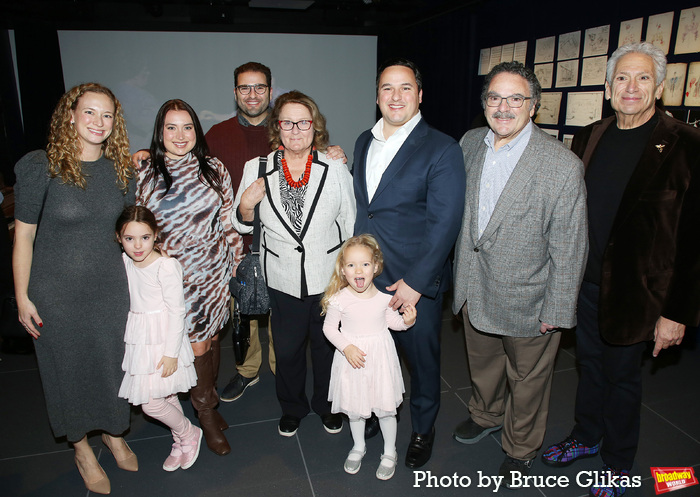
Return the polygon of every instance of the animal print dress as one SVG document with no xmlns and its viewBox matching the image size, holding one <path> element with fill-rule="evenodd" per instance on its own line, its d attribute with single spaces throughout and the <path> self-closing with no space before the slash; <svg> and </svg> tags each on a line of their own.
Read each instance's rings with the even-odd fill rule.
<svg viewBox="0 0 700 497">
<path fill-rule="evenodd" d="M 161 233 L 159 237 L 163 251 L 169 256 L 177 259 L 183 268 L 187 329 L 190 342 L 200 342 L 208 339 L 220 331 L 228 319 L 230 300 L 229 282 L 234 268 L 242 259 L 243 251 L 242 239 L 230 223 L 233 210 L 233 192 L 229 174 L 222 163 L 216 158 L 210 158 L 210 163 L 219 173 L 221 180 L 223 199 L 210 187 L 199 179 L 199 165 L 196 157 L 190 153 L 176 161 L 165 156 L 165 164 L 172 177 L 172 184 L 167 194 L 163 176 L 159 175 L 155 187 L 150 178 L 150 161 L 142 161 L 138 176 L 137 204 L 147 207 L 155 214 Z"/>
</svg>

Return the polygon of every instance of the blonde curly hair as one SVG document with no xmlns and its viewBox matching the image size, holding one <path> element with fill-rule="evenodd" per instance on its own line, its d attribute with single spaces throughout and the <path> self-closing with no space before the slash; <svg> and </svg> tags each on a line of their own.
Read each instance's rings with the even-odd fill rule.
<svg viewBox="0 0 700 497">
<path fill-rule="evenodd" d="M 382 252 L 376 239 L 371 234 L 361 234 L 350 238 L 344 242 L 339 251 L 332 276 L 329 284 L 325 291 L 321 301 L 322 310 L 321 315 L 325 315 L 332 297 L 349 284 L 342 272 L 344 264 L 344 254 L 347 249 L 354 246 L 363 246 L 371 251 L 373 263 L 377 265 L 377 270 L 374 275 L 375 277 L 382 273 L 384 262 Z"/>
<path fill-rule="evenodd" d="M 130 159 L 128 135 L 121 104 L 109 89 L 98 83 L 86 83 L 74 87 L 62 96 L 53 113 L 51 121 L 46 152 L 49 162 L 49 171 L 52 177 L 60 176 L 63 182 L 77 186 L 84 189 L 86 185 L 86 180 L 82 170 L 81 156 L 82 148 L 76 129 L 72 124 L 72 113 L 77 107 L 79 99 L 87 92 L 99 93 L 107 96 L 115 106 L 113 131 L 103 144 L 104 156 L 113 161 L 117 176 L 117 183 L 121 189 L 127 190 L 130 177 L 134 176 L 135 171 Z"/>
</svg>

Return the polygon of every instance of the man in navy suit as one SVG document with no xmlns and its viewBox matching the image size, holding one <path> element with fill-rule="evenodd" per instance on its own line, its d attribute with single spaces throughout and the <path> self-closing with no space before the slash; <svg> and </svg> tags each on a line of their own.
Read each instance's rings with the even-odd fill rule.
<svg viewBox="0 0 700 497">
<path fill-rule="evenodd" d="M 430 459 L 434 437 L 434 425 L 440 405 L 440 336 L 443 294 L 451 285 L 450 253 L 460 229 L 465 193 L 465 172 L 461 150 L 455 140 L 429 126 L 422 117 L 419 108 L 422 98 L 422 77 L 416 66 L 406 59 L 396 59 L 384 63 L 377 73 L 377 101 L 382 117 L 373 128 L 364 132 L 357 140 L 354 153 L 354 188 L 357 205 L 355 234 L 370 233 L 376 237 L 384 253 L 384 271 L 375 279 L 378 289 L 394 293 L 390 304 L 395 310 L 407 305 L 415 305 L 418 312 L 417 323 L 407 331 L 393 333 L 394 338 L 404 353 L 411 370 L 410 408 L 413 430 L 405 461 L 409 468 L 420 468 Z"/>
</svg>

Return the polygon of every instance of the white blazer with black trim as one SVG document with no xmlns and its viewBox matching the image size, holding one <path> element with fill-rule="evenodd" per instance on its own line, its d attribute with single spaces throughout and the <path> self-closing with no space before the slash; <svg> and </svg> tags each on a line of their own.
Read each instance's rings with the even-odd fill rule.
<svg viewBox="0 0 700 497">
<path fill-rule="evenodd" d="M 260 254 L 265 280 L 269 287 L 298 298 L 322 293 L 328 285 L 339 249 L 343 242 L 352 235 L 356 212 L 352 178 L 345 164 L 338 160 L 331 160 L 323 153 L 315 151 L 303 209 L 302 229 L 300 235 L 296 233 L 281 203 L 279 182 L 281 171 L 276 168 L 278 150 L 269 154 L 265 175 L 266 197 L 260 202 L 261 238 Z M 238 208 L 242 194 L 258 177 L 259 157 L 245 163 L 243 176 L 234 201 L 234 212 L 238 212 Z M 252 223 L 244 223 L 234 214 L 232 222 L 236 230 L 243 234 L 253 233 Z"/>
</svg>

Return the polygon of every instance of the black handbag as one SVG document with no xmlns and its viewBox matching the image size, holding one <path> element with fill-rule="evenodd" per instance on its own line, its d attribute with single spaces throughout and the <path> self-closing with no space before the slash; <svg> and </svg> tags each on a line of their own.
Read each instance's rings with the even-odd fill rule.
<svg viewBox="0 0 700 497">
<path fill-rule="evenodd" d="M 260 244 L 260 228 L 259 203 L 254 210 L 254 221 L 253 242 L 250 253 L 246 254 L 236 270 L 236 275 L 230 280 L 230 291 L 236 301 L 241 314 L 251 315 L 266 314 L 270 308 L 270 300 L 261 265 L 259 252 Z M 261 157 L 260 160 L 258 177 L 263 177 L 267 162 L 267 157 Z"/>
<path fill-rule="evenodd" d="M 232 315 L 232 338 L 235 361 L 237 365 L 244 364 L 250 344 L 250 317 L 246 315 L 241 314 L 237 300 L 233 298 Z"/>
</svg>

